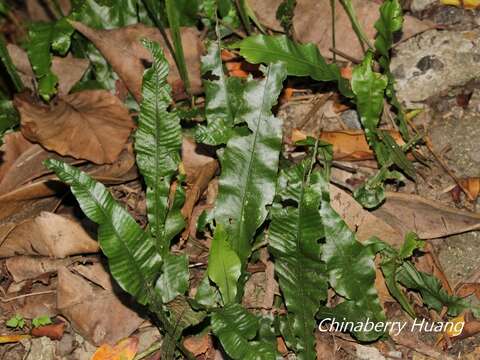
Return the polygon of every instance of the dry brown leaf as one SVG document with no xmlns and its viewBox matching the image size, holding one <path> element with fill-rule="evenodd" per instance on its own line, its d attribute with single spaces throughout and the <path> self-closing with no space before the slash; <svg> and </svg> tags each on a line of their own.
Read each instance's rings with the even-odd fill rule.
<svg viewBox="0 0 480 360">
<path fill-rule="evenodd" d="M 448 207 L 438 202 L 426 199 L 417 195 L 388 192 L 385 203 L 379 208 L 372 213 L 382 219 L 402 234 L 413 230 L 422 239 L 431 239 L 443 237 L 474 230 L 480 229 L 480 215 L 463 211 Z"/>
<path fill-rule="evenodd" d="M 50 2 L 46 2 L 41 0 L 26 0 L 26 6 L 29 19 L 33 21 L 49 21 L 56 20 L 51 12 L 47 10 L 45 4 L 54 5 Z M 70 0 L 57 0 L 57 3 L 62 11 L 63 15 L 69 14 L 71 10 L 71 5 Z"/>
<path fill-rule="evenodd" d="M 197 145 L 192 139 L 185 138 L 182 145 L 182 155 L 183 167 L 186 174 L 188 188 L 186 192 L 186 199 L 182 211 L 183 216 L 187 219 L 191 219 L 192 212 L 195 205 L 205 190 L 218 169 L 218 162 L 213 158 L 197 152 Z"/>
<path fill-rule="evenodd" d="M 207 333 L 199 335 L 195 335 L 189 336 L 184 339 L 183 344 L 187 350 L 191 352 L 195 356 L 197 357 L 201 355 L 207 354 L 211 354 L 214 352 L 214 348 L 211 336 Z"/>
<path fill-rule="evenodd" d="M 320 136 L 320 139 L 329 143 L 332 144 L 334 160 L 353 161 L 359 161 L 375 159 L 375 155 L 368 144 L 366 140 L 364 132 L 360 130 L 348 130 L 343 131 L 323 131 Z M 306 139 L 309 134 L 294 128 L 291 135 L 291 143 Z M 389 131 L 389 133 L 392 137 L 400 146 L 405 144 L 399 132 L 395 131 Z"/>
<path fill-rule="evenodd" d="M 66 267 L 76 260 L 74 258 L 54 259 L 46 257 L 30 256 L 16 256 L 6 259 L 5 265 L 14 282 L 20 282 L 29 279 L 34 279 L 44 274 L 56 272 L 61 267 Z"/>
<path fill-rule="evenodd" d="M 0 344 L 10 343 L 19 342 L 26 339 L 28 339 L 32 336 L 28 335 L 24 334 L 25 335 L 1 335 L 0 338 Z"/>
<path fill-rule="evenodd" d="M 333 208 L 346 223 L 351 230 L 356 232 L 356 235 L 360 241 L 364 241 L 374 236 L 376 236 L 393 246 L 400 246 L 404 240 L 402 233 L 390 225 L 381 218 L 366 210 L 351 196 L 346 192 L 339 188 L 331 184 L 330 189 L 331 203 Z"/>
<path fill-rule="evenodd" d="M 58 272 L 57 301 L 57 305 L 59 312 L 70 321 L 75 330 L 85 338 L 97 346 L 105 343 L 112 344 L 130 335 L 144 320 L 137 313 L 127 306 L 129 301 L 127 298 L 121 298 L 115 293 L 111 291 L 102 289 L 97 286 L 92 284 L 82 276 L 76 275 L 71 272 L 66 268 L 60 268 Z"/>
<path fill-rule="evenodd" d="M 40 255 L 58 258 L 63 258 L 67 256 L 86 253 L 93 253 L 99 251 L 99 246 L 97 242 L 91 238 L 79 224 L 72 220 L 52 213 L 43 212 L 35 218 L 24 221 L 13 228 L 6 236 L 1 239 L 0 246 L 0 257 L 9 257 L 22 254 L 25 255 Z"/>
<path fill-rule="evenodd" d="M 67 95 L 75 84 L 82 78 L 89 66 L 89 61 L 86 59 L 73 58 L 72 56 L 60 57 L 53 56 L 52 61 L 52 72 L 58 77 L 58 95 Z M 12 44 L 8 44 L 7 49 L 14 64 L 24 85 L 33 91 L 35 91 L 36 85 L 36 79 L 27 54 L 23 49 L 16 45 Z"/>
<path fill-rule="evenodd" d="M 333 53 L 329 50 L 332 45 L 332 21 L 330 0 L 297 0 L 293 21 L 294 32 L 297 40 L 303 43 L 309 42 L 317 44 L 322 55 L 331 59 Z M 364 52 L 348 17 L 341 4 L 336 0 L 335 24 L 336 44 L 337 49 L 357 59 L 362 59 Z M 373 42 L 376 32 L 374 25 L 379 16 L 379 8 L 381 1 L 352 0 L 358 18 L 368 38 Z M 261 1 L 247 0 L 261 23 L 277 31 L 284 31 L 276 18 L 276 11 L 283 0 L 267 0 Z M 403 30 L 402 41 L 416 34 L 432 28 L 431 24 L 406 15 Z"/>
<path fill-rule="evenodd" d="M 25 151 L 34 145 L 22 136 L 21 132 L 13 132 L 5 135 L 3 139 L 3 144 L 0 148 L 0 184 L 5 176 L 13 165 L 19 156 Z M 4 186 L 0 186 L 0 193 L 2 190 Z"/>
<path fill-rule="evenodd" d="M 117 98 L 109 92 L 104 90 L 87 90 L 69 95 L 59 99 L 49 106 L 35 103 L 25 95 L 15 96 L 14 103 L 21 116 L 21 127 L 23 135 L 29 140 L 39 143 L 46 148 L 65 156 L 71 156 L 75 158 L 89 160 L 97 164 L 113 163 L 118 157 L 126 143 L 134 124 L 125 105 Z"/>
<path fill-rule="evenodd" d="M 111 65 L 114 70 L 123 81 L 136 100 L 140 102 L 142 97 L 141 90 L 143 74 L 146 66 L 153 60 L 149 51 L 141 44 L 140 40 L 145 38 L 157 42 L 166 50 L 163 38 L 158 29 L 139 24 L 124 27 L 119 29 L 107 30 L 101 30 L 93 29 L 79 22 L 71 21 L 72 26 L 90 40 L 98 49 Z M 200 60 L 202 48 L 198 30 L 194 28 L 182 28 L 181 32 L 186 64 L 188 71 L 192 94 L 197 94 L 201 92 Z M 170 67 L 168 81 L 172 87 L 174 98 L 181 98 L 184 93 L 183 84 L 170 52 L 165 50 L 165 55 Z"/>
</svg>

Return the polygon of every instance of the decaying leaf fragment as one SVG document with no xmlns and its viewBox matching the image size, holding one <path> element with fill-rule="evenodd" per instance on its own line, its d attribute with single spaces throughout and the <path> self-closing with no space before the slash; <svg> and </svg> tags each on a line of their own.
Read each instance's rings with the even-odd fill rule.
<svg viewBox="0 0 480 360">
<path fill-rule="evenodd" d="M 90 40 L 96 46 L 125 84 L 136 100 L 140 102 L 142 98 L 142 80 L 144 71 L 152 62 L 152 57 L 150 53 L 141 43 L 141 39 L 148 39 L 158 43 L 165 49 L 165 56 L 170 66 L 170 72 L 168 76 L 168 81 L 173 89 L 173 97 L 178 98 L 184 96 L 184 87 L 174 61 L 170 53 L 166 48 L 163 38 L 158 29 L 139 24 L 111 30 L 101 30 L 93 29 L 79 22 L 71 21 L 72 26 Z M 194 28 L 182 28 L 181 33 L 186 62 L 189 73 L 190 84 L 192 93 L 197 95 L 201 90 L 200 59 L 202 48 L 198 30 Z"/>
<path fill-rule="evenodd" d="M 134 125 L 127 108 L 122 104 L 120 100 L 109 92 L 104 90 L 87 90 L 69 95 L 59 99 L 54 103 L 48 106 L 34 102 L 25 95 L 15 96 L 14 103 L 21 116 L 21 127 L 23 135 L 28 139 L 60 154 L 71 156 L 75 158 L 89 160 L 97 164 L 111 163 L 116 160 L 125 145 Z"/>
<path fill-rule="evenodd" d="M 63 258 L 70 255 L 86 253 L 93 253 L 99 250 L 98 243 L 90 237 L 80 225 L 72 220 L 62 216 L 47 212 L 43 212 L 38 216 L 23 222 L 16 226 L 3 237 L 0 234 L 0 258 L 13 256 L 21 254 L 30 255 L 40 255 L 58 258 Z"/>
</svg>

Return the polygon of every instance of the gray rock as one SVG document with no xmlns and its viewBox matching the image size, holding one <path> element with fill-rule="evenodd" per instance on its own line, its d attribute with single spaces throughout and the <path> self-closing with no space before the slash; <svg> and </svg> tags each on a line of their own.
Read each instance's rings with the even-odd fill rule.
<svg viewBox="0 0 480 360">
<path fill-rule="evenodd" d="M 412 2 L 410 6 L 411 11 L 415 12 L 419 12 L 424 10 L 428 8 L 434 4 L 437 3 L 437 0 L 412 0 Z"/>
<path fill-rule="evenodd" d="M 344 112 L 343 112 L 341 116 L 342 119 L 346 126 L 350 129 L 362 129 L 362 127 L 358 114 L 356 110 L 348 110 Z"/>
<path fill-rule="evenodd" d="M 409 108 L 418 107 L 420 102 L 446 91 L 453 87 L 465 85 L 470 80 L 480 77 L 480 29 L 472 31 L 445 31 L 431 30 L 412 38 L 401 44 L 396 48 L 395 55 L 392 60 L 391 68 L 396 80 L 396 87 L 399 100 Z"/>
</svg>

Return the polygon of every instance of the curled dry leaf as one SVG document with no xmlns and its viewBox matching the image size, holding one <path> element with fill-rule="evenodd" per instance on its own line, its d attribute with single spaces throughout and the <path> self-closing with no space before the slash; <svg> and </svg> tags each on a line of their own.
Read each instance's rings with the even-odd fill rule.
<svg viewBox="0 0 480 360">
<path fill-rule="evenodd" d="M 57 299 L 57 306 L 60 313 L 68 319 L 77 332 L 90 342 L 98 346 L 105 343 L 112 344 L 130 335 L 144 320 L 133 310 L 129 306 L 129 299 L 120 297 L 125 293 L 119 291 L 118 294 L 112 291 L 103 289 L 98 286 L 91 283 L 82 276 L 76 275 L 66 268 L 60 268 L 58 272 Z"/>
<path fill-rule="evenodd" d="M 329 50 L 332 46 L 332 21 L 330 0 L 297 0 L 293 20 L 293 27 L 296 40 L 303 43 L 311 42 L 316 44 L 323 56 L 331 58 L 333 53 Z M 354 58 L 362 59 L 364 54 L 363 48 L 352 27 L 350 19 L 339 1 L 337 0 L 335 10 L 336 48 Z M 382 2 L 378 1 L 352 0 L 358 19 L 368 38 L 373 42 L 376 32 L 374 25 L 379 16 L 379 7 Z M 247 0 L 261 23 L 277 31 L 284 31 L 276 17 L 276 11 L 283 0 L 267 0 L 261 1 Z M 403 40 L 433 27 L 429 22 L 419 20 L 413 17 L 406 15 L 401 39 Z"/>
<path fill-rule="evenodd" d="M 152 57 L 150 53 L 141 43 L 141 39 L 148 39 L 157 42 L 163 47 L 166 58 L 170 66 L 168 81 L 172 87 L 174 99 L 184 97 L 184 88 L 173 58 L 166 48 L 163 38 L 158 29 L 139 24 L 111 30 L 101 30 L 93 29 L 79 22 L 71 21 L 72 26 L 90 40 L 98 49 L 111 65 L 114 70 L 123 81 L 136 100 L 140 102 L 142 97 L 141 89 L 144 70 L 152 63 Z M 193 95 L 201 92 L 200 58 L 202 53 L 202 46 L 199 36 L 200 34 L 196 28 L 181 28 L 181 34 L 186 64 L 188 70 L 191 89 Z M 171 37 L 168 29 L 167 36 Z"/>
<path fill-rule="evenodd" d="M 366 140 L 364 132 L 360 130 L 348 130 L 343 131 L 323 131 L 320 136 L 320 139 L 331 144 L 333 148 L 333 155 L 335 160 L 352 161 L 359 161 L 375 159 L 375 155 L 368 144 Z M 297 129 L 293 129 L 291 137 L 291 142 L 294 143 L 298 141 L 306 139 L 308 134 Z M 396 142 L 397 144 L 401 145 L 405 144 L 399 132 L 395 131 L 389 131 L 389 133 Z"/>
<path fill-rule="evenodd" d="M 99 246 L 97 242 L 91 238 L 79 224 L 72 220 L 52 213 L 42 212 L 39 216 L 25 221 L 17 225 L 0 240 L 0 257 L 9 257 L 21 254 L 28 255 L 40 255 L 58 258 L 63 258 L 67 256 L 86 253 L 93 253 L 99 251 Z"/>
<path fill-rule="evenodd" d="M 71 56 L 61 57 L 54 56 L 52 59 L 52 72 L 58 77 L 58 95 L 67 95 L 75 84 L 82 78 L 89 66 L 89 60 L 76 58 Z M 23 49 L 16 45 L 12 44 L 8 44 L 7 47 L 8 52 L 15 66 L 24 85 L 33 91 L 35 91 L 36 85 L 35 75 L 29 61 L 27 53 Z"/>
<path fill-rule="evenodd" d="M 459 210 L 445 206 L 438 202 L 426 199 L 417 195 L 388 192 L 385 203 L 379 208 L 372 213 L 382 219 L 402 234 L 409 231 L 415 231 L 421 239 L 431 239 L 443 237 L 474 230 L 480 229 L 480 215 Z"/>
<path fill-rule="evenodd" d="M 182 213 L 185 218 L 190 219 L 195 205 L 205 190 L 218 169 L 218 162 L 213 158 L 197 152 L 197 145 L 192 139 L 185 138 L 182 145 L 182 155 L 183 167 L 186 174 L 187 184 L 186 200 L 182 209 Z"/>
<path fill-rule="evenodd" d="M 39 337 L 45 336 L 53 340 L 60 340 L 63 336 L 65 328 L 65 322 L 61 321 L 58 322 L 58 323 L 42 326 L 35 328 L 32 329 L 31 334 L 32 336 Z"/>
<path fill-rule="evenodd" d="M 43 104 L 35 103 L 24 94 L 15 97 L 14 103 L 21 116 L 21 129 L 24 136 L 31 141 L 39 143 L 46 148 L 65 156 L 71 156 L 75 158 L 89 160 L 97 164 L 113 163 L 117 158 L 125 145 L 134 125 L 133 121 L 129 114 L 128 110 L 120 100 L 109 92 L 104 90 L 88 90 L 69 95 L 59 99 L 49 106 Z"/>
</svg>

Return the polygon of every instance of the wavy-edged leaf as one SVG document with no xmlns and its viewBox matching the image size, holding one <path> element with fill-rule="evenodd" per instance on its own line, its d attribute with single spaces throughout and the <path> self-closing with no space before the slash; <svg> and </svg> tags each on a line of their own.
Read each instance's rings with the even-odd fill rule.
<svg viewBox="0 0 480 360">
<path fill-rule="evenodd" d="M 188 290 L 189 284 L 188 258 L 185 254 L 179 255 L 174 255 L 168 252 L 163 259 L 162 274 L 157 282 L 156 287 L 161 298 L 164 303 L 168 303 L 178 296 L 183 295 Z"/>
<path fill-rule="evenodd" d="M 52 58 L 51 49 L 63 55 L 67 52 L 70 46 L 70 38 L 74 30 L 65 18 L 55 22 L 49 23 L 36 23 L 32 24 L 29 30 L 29 40 L 27 44 L 27 53 L 34 72 L 38 81 L 38 90 L 40 95 L 47 101 L 57 92 L 56 87 L 58 80 L 57 76 L 51 71 Z"/>
<path fill-rule="evenodd" d="M 365 129 L 366 137 L 371 146 L 374 146 L 376 141 L 377 128 L 380 120 L 380 116 L 383 110 L 384 93 L 388 82 L 387 76 L 372 71 L 373 54 L 368 52 L 362 63 L 356 66 L 353 70 L 351 83 L 361 121 Z"/>
<path fill-rule="evenodd" d="M 409 139 L 409 136 L 404 114 L 402 107 L 396 96 L 394 85 L 395 79 L 393 75 L 390 71 L 390 51 L 393 45 L 395 33 L 400 31 L 402 28 L 404 20 L 402 7 L 398 0 L 385 0 L 379 10 L 380 16 L 374 26 L 377 31 L 375 42 L 375 49 L 380 55 L 379 62 L 388 78 L 388 85 L 386 90 L 386 94 L 388 97 L 391 105 L 395 108 L 397 113 L 395 119 L 395 120 L 404 139 Z"/>
<path fill-rule="evenodd" d="M 197 291 L 195 295 L 195 301 L 207 308 L 213 308 L 218 307 L 221 303 L 222 299 L 220 293 L 217 288 L 210 284 L 210 281 L 207 273 L 205 275 L 201 282 L 197 288 Z"/>
<path fill-rule="evenodd" d="M 241 274 L 241 263 L 239 258 L 235 251 L 232 250 L 230 245 L 228 242 L 228 235 L 220 223 L 216 228 L 210 251 L 207 270 L 209 278 L 217 285 L 221 293 L 224 304 L 229 304 L 234 302 L 237 294 L 237 282 Z"/>
<path fill-rule="evenodd" d="M 325 244 L 322 249 L 322 258 L 326 264 L 331 287 L 346 300 L 333 308 L 321 308 L 320 313 L 321 318 L 334 317 L 338 319 L 346 318 L 350 321 L 365 321 L 368 317 L 372 322 L 385 321 L 385 316 L 381 307 L 375 286 L 375 267 L 374 260 L 375 254 L 371 246 L 365 246 L 357 240 L 355 235 L 337 213 L 331 208 L 328 183 L 322 179 L 321 215 L 325 234 Z M 372 341 L 378 339 L 382 334 L 375 331 L 360 331 L 353 334 L 361 341 Z"/>
<path fill-rule="evenodd" d="M 209 73 L 217 79 L 211 80 L 204 80 L 203 84 L 205 91 L 205 114 L 207 122 L 207 126 L 198 126 L 196 130 L 196 141 L 210 145 L 219 145 L 227 143 L 228 139 L 233 135 L 233 129 L 235 122 L 235 118 L 241 105 L 243 90 L 243 85 L 241 79 L 234 77 L 227 77 L 224 72 L 220 52 L 220 46 L 219 42 L 214 42 L 209 47 L 208 52 L 202 59 L 202 74 L 205 75 Z"/>
<path fill-rule="evenodd" d="M 250 133 L 246 135 L 236 134 L 228 142 L 221 160 L 222 173 L 219 182 L 219 191 L 215 209 L 215 218 L 217 222 L 224 225 L 229 237 L 230 244 L 244 265 L 250 253 L 251 242 L 255 233 L 267 216 L 267 206 L 273 201 L 281 144 L 282 130 L 281 121 L 272 115 L 271 109 L 275 104 L 282 88 L 282 83 L 286 76 L 285 64 L 281 63 L 274 63 L 268 67 L 265 73 L 265 78 L 260 81 L 251 81 L 247 83 L 244 95 L 245 108 L 241 118 L 237 122 L 246 121 Z"/>
<path fill-rule="evenodd" d="M 235 360 L 272 360 L 276 359 L 276 346 L 275 342 L 261 341 L 252 341 L 256 336 L 260 326 L 258 318 L 246 310 L 239 304 L 231 304 L 213 313 L 211 317 L 211 321 L 213 333 L 218 337 L 223 347 L 229 356 Z"/>
<path fill-rule="evenodd" d="M 413 290 L 419 291 L 425 304 L 430 308 L 440 312 L 445 305 L 448 309 L 448 315 L 455 317 L 470 306 L 466 300 L 456 296 L 450 295 L 444 290 L 439 280 L 435 276 L 417 270 L 413 264 L 409 262 L 404 262 L 397 272 L 396 276 L 396 280 L 404 286 Z"/>
<path fill-rule="evenodd" d="M 81 171 L 69 165 L 54 159 L 45 160 L 45 166 L 56 173 L 59 178 L 70 186 L 72 191 L 86 216 L 99 225 L 98 232 L 98 239 L 101 249 L 108 258 L 110 271 L 112 275 L 122 288 L 136 298 L 139 303 L 145 304 L 150 301 L 149 289 L 152 288 L 160 270 L 161 259 L 152 240 L 140 227 L 125 209 L 118 204 L 103 184 L 97 182 Z"/>
<path fill-rule="evenodd" d="M 323 236 L 323 226 L 319 211 L 321 194 L 320 177 L 319 171 L 310 174 L 311 162 L 306 160 L 293 168 L 286 170 L 281 176 L 281 187 L 279 193 L 283 200 L 293 200 L 297 205 L 283 207 L 280 203 L 271 210 L 272 220 L 269 230 L 269 242 L 271 252 L 274 256 L 275 269 L 288 312 L 286 319 L 288 332 L 284 334 L 299 359 L 316 359 L 314 331 L 316 327 L 315 315 L 319 309 L 321 300 L 326 300 L 328 287 L 325 266 L 321 259 L 321 247 L 319 241 Z"/>
<path fill-rule="evenodd" d="M 288 75 L 301 76 L 309 76 L 315 80 L 320 81 L 334 81 L 338 82 L 340 91 L 346 96 L 351 96 L 351 92 L 348 87 L 348 81 L 341 77 L 338 66 L 334 64 L 328 64 L 320 53 L 316 45 L 310 43 L 306 44 L 300 44 L 294 42 L 284 35 L 277 36 L 259 35 L 255 35 L 247 38 L 239 42 L 232 44 L 231 47 L 240 49 L 240 54 L 250 62 L 256 64 L 261 63 L 270 64 L 280 61 L 285 62 Z"/>
<path fill-rule="evenodd" d="M 169 200 L 170 188 L 180 161 L 180 153 L 182 138 L 180 121 L 176 113 L 168 110 L 172 100 L 170 94 L 171 88 L 167 81 L 169 66 L 159 44 L 149 41 L 144 41 L 144 46 L 149 49 L 153 57 L 153 65 L 144 73 L 142 94 L 143 98 L 140 108 L 138 129 L 135 135 L 135 148 L 137 155 L 137 164 L 147 186 L 147 207 L 151 233 L 156 238 L 158 250 L 164 255 L 168 250 L 172 236 L 171 231 L 167 231 L 167 218 L 174 216 L 177 222 L 180 209 L 176 206 L 176 214 L 170 214 Z"/>
<path fill-rule="evenodd" d="M 400 4 L 398 0 L 385 0 L 380 8 L 380 16 L 374 26 L 377 31 L 377 33 L 374 44 L 377 51 L 384 57 L 388 60 L 390 56 L 389 53 L 394 41 L 394 33 L 402 29 L 403 21 L 403 12 Z"/>
</svg>

